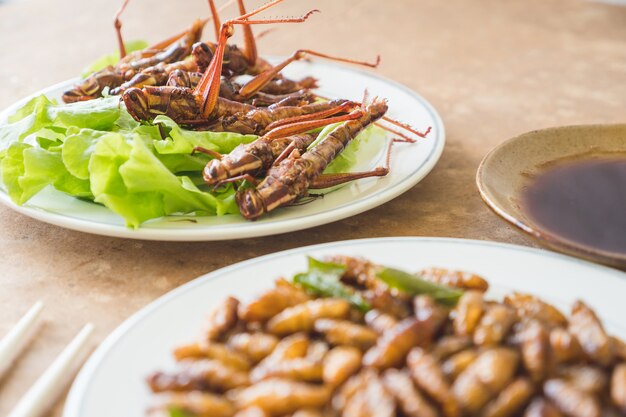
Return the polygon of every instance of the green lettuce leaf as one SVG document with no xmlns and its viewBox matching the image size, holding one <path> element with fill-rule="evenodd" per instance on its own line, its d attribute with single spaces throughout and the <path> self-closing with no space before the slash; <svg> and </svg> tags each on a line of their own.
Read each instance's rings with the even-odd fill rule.
<svg viewBox="0 0 626 417">
<path fill-rule="evenodd" d="M 257 136 L 225 132 L 191 131 L 180 128 L 174 121 L 166 116 L 159 115 L 155 118 L 154 123 L 161 125 L 163 131 L 167 131 L 167 137 L 163 140 L 157 128 L 156 133 L 151 133 L 155 150 L 159 159 L 171 171 L 177 173 L 195 171 L 201 171 L 211 158 L 201 153 L 192 154 L 194 147 L 198 146 L 224 154 L 230 153 L 238 144 L 249 143 L 255 140 Z"/>
<path fill-rule="evenodd" d="M 168 137 L 164 139 L 155 142 L 155 148 L 159 154 L 191 154 L 195 146 L 199 146 L 225 154 L 230 152 L 237 146 L 242 143 L 250 143 L 258 137 L 254 135 L 243 135 L 235 133 L 223 132 L 191 131 L 180 128 L 174 121 L 166 116 L 160 115 L 155 118 L 154 123 L 163 125 L 169 130 Z"/>
<path fill-rule="evenodd" d="M 55 125 L 70 127 L 87 128 L 98 130 L 110 130 L 114 127 L 122 112 L 119 97 L 112 96 L 95 100 L 91 100 L 55 106 L 50 106 L 48 112 Z"/>
<path fill-rule="evenodd" d="M 48 112 L 50 106 L 55 104 L 42 95 L 30 100 L 14 114 L 8 118 L 8 123 L 4 124 L 0 126 L 0 151 L 7 149 L 12 143 L 21 141 L 29 135 L 52 123 L 52 120 Z"/>
<path fill-rule="evenodd" d="M 65 127 L 89 128 L 99 130 L 109 130 L 113 128 L 120 115 L 127 112 L 121 110 L 118 96 L 89 101 L 58 105 L 42 95 L 32 99 L 9 118 L 7 123 L 0 126 L 0 152 L 6 149 L 11 143 L 25 140 L 32 144 L 28 137 L 46 127 L 50 131 L 57 133 L 54 140 L 61 139 Z M 51 139 L 49 131 L 47 135 L 39 134 L 40 138 Z"/>
<path fill-rule="evenodd" d="M 90 159 L 89 166 L 91 189 L 94 195 L 94 201 L 104 205 L 125 219 L 128 226 L 135 227 L 147 220 L 165 215 L 162 197 L 154 193 L 129 193 L 120 172 L 120 168 L 130 157 L 132 146 L 123 135 L 116 133 L 110 133 L 100 138 Z"/>
<path fill-rule="evenodd" d="M 15 142 L 10 144 L 3 154 L 3 157 L 0 161 L 0 170 L 3 184 L 6 189 L 8 194 L 12 200 L 18 204 L 22 204 L 25 202 L 22 197 L 23 191 L 19 184 L 19 178 L 23 176 L 25 171 L 24 164 L 24 151 L 33 146 L 20 142 Z"/>
<path fill-rule="evenodd" d="M 367 160 L 374 158 L 385 144 L 385 135 L 384 130 L 374 125 L 371 125 L 363 131 L 353 140 L 348 145 L 327 167 L 324 172 L 328 174 L 333 173 L 341 173 L 350 172 L 350 169 L 355 166 L 358 159 Z M 316 145 L 322 140 L 339 125 L 339 123 L 327 126 L 320 132 L 316 140 L 309 146 L 309 150 Z"/>
<path fill-rule="evenodd" d="M 84 128 L 79 130 L 75 133 L 69 134 L 65 139 L 61 150 L 63 163 L 70 173 L 80 179 L 89 179 L 89 162 L 94 151 L 97 143 L 103 136 L 109 134 L 106 132 Z M 72 128 L 72 132 L 76 131 L 76 128 Z"/>
<path fill-rule="evenodd" d="M 82 180 L 70 174 L 63 164 L 60 152 L 55 152 L 23 143 L 16 142 L 9 147 L 5 156 L 0 163 L 2 174 L 3 183 L 7 190 L 10 197 L 19 204 L 23 204 L 48 185 L 52 185 L 58 190 L 79 197 L 92 197 L 88 181 Z"/>
</svg>

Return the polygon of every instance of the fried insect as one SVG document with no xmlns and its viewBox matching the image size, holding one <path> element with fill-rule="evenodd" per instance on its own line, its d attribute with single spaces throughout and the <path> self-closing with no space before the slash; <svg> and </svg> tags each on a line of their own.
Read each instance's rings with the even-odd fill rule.
<svg viewBox="0 0 626 417">
<path fill-rule="evenodd" d="M 382 370 L 395 366 L 399 366 L 403 363 L 408 352 L 420 342 L 420 323 L 414 318 L 407 318 L 386 331 L 378 340 L 376 345 L 369 349 L 363 358 L 363 365 L 370 366 Z"/>
<path fill-rule="evenodd" d="M 603 366 L 607 366 L 613 361 L 614 357 L 613 346 L 601 323 L 593 311 L 582 302 L 578 301 L 573 307 L 570 322 L 569 330 L 576 336 L 582 347 L 584 352 L 595 361 Z"/>
<path fill-rule="evenodd" d="M 483 346 L 497 345 L 506 337 L 516 320 L 514 311 L 504 305 L 498 304 L 492 304 L 487 307 L 486 311 L 474 331 L 473 338 L 475 344 Z"/>
<path fill-rule="evenodd" d="M 515 293 L 508 295 L 504 298 L 504 303 L 514 308 L 517 312 L 518 317 L 526 319 L 536 319 L 551 327 L 565 326 L 567 323 L 565 316 L 557 309 L 553 306 L 532 295 L 515 292 Z"/>
<path fill-rule="evenodd" d="M 323 334 L 325 339 L 332 345 L 344 345 L 356 347 L 362 350 L 366 350 L 375 344 L 379 335 L 368 327 L 350 322 L 346 320 L 320 319 L 314 322 L 314 330 L 319 333 Z"/>
<path fill-rule="evenodd" d="M 617 337 L 611 335 L 610 339 L 613 346 L 613 349 L 615 354 L 617 358 L 623 361 L 626 361 L 626 343 L 621 339 Z"/>
<path fill-rule="evenodd" d="M 540 381 L 544 379 L 549 371 L 550 362 L 550 348 L 549 335 L 544 325 L 536 320 L 531 320 L 522 324 L 519 335 L 523 366 L 527 369 L 534 381 Z"/>
<path fill-rule="evenodd" d="M 559 379 L 552 379 L 545 382 L 543 389 L 546 396 L 558 409 L 568 416 L 575 417 L 601 417 L 601 408 L 598 400 L 594 396 L 579 389 L 569 382 Z"/>
<path fill-rule="evenodd" d="M 405 295 L 401 295 L 383 286 L 379 286 L 378 288 L 372 289 L 364 292 L 364 299 L 374 308 L 397 318 L 403 318 L 410 314 L 411 310 L 409 304 L 410 298 Z"/>
<path fill-rule="evenodd" d="M 435 358 L 439 360 L 443 360 L 472 346 L 472 339 L 466 336 L 448 335 L 441 337 L 431 351 L 431 353 Z"/>
<path fill-rule="evenodd" d="M 260 177 L 270 168 L 281 155 L 295 150 L 303 154 L 318 135 L 314 133 L 302 133 L 278 139 L 262 137 L 251 143 L 238 145 L 232 152 L 219 158 L 211 160 L 203 170 L 203 178 L 208 185 L 215 185 L 229 179 L 249 175 L 253 177 Z"/>
<path fill-rule="evenodd" d="M 94 99 L 100 96 L 105 87 L 114 88 L 129 80 L 142 70 L 160 64 L 166 64 L 178 61 L 189 55 L 192 45 L 200 39 L 204 26 L 208 20 L 196 20 L 189 29 L 177 37 L 171 38 L 144 50 L 135 52 L 124 57 L 114 66 L 109 66 L 88 76 L 77 85 L 63 94 L 63 101 L 69 103 Z"/>
<path fill-rule="evenodd" d="M 441 366 L 443 373 L 451 380 L 455 380 L 461 372 L 463 372 L 469 365 L 475 361 L 479 354 L 476 350 L 467 349 L 453 355 L 443 362 Z"/>
<path fill-rule="evenodd" d="M 369 381 L 377 375 L 374 370 L 370 368 L 364 368 L 362 371 L 348 379 L 338 390 L 332 400 L 333 409 L 341 411 L 345 409 L 348 403 L 356 393 L 364 389 Z"/>
<path fill-rule="evenodd" d="M 485 306 L 482 293 L 478 291 L 466 291 L 461 297 L 455 310 L 456 314 L 453 322 L 455 333 L 461 336 L 472 335 L 484 312 Z"/>
<path fill-rule="evenodd" d="M 329 351 L 323 361 L 323 381 L 330 386 L 336 387 L 340 385 L 360 369 L 361 365 L 362 355 L 360 351 L 354 347 L 344 346 L 338 346 Z"/>
<path fill-rule="evenodd" d="M 232 417 L 235 413 L 235 407 L 227 400 L 222 398 L 218 395 L 196 391 L 189 392 L 172 392 L 159 394 L 155 401 L 156 405 L 149 410 L 150 414 L 157 412 L 161 412 L 170 414 L 173 410 L 179 410 L 185 413 L 198 417 Z"/>
<path fill-rule="evenodd" d="M 611 379 L 611 388 L 610 393 L 613 404 L 621 410 L 621 412 L 626 414 L 626 363 L 623 363 L 615 367 Z"/>
<path fill-rule="evenodd" d="M 153 392 L 178 391 L 207 390 L 212 390 L 220 392 L 224 392 L 231 389 L 249 385 L 249 377 L 247 372 L 240 371 L 225 365 L 219 361 L 215 360 L 187 360 L 180 363 L 181 369 L 175 373 L 154 372 L 148 379 L 148 383 Z"/>
<path fill-rule="evenodd" d="M 603 392 L 608 385 L 608 376 L 600 368 L 593 366 L 577 365 L 561 369 L 560 372 L 561 377 L 571 383 L 578 388 L 586 392 L 597 394 Z"/>
<path fill-rule="evenodd" d="M 348 301 L 341 299 L 318 299 L 305 302 L 283 310 L 268 321 L 267 328 L 269 332 L 278 335 L 285 335 L 300 332 L 307 332 L 311 331 L 316 320 L 326 318 L 342 319 L 348 315 L 350 309 L 350 305 Z"/>
<path fill-rule="evenodd" d="M 242 306 L 239 312 L 241 319 L 247 322 L 258 321 L 265 321 L 273 317 L 285 309 L 302 303 L 312 298 L 302 290 L 290 284 L 286 285 L 279 285 L 263 293 L 261 296 Z"/>
<path fill-rule="evenodd" d="M 272 378 L 260 382 L 250 387 L 242 389 L 233 395 L 233 399 L 237 407 L 242 408 L 257 406 L 270 415 L 280 415 L 292 413 L 302 408 L 322 408 L 330 399 L 330 389 L 324 386 L 309 384 L 281 378 Z"/>
<path fill-rule="evenodd" d="M 241 371 L 248 371 L 250 368 L 250 361 L 243 355 L 230 349 L 224 345 L 213 342 L 207 343 L 195 343 L 181 346 L 175 349 L 173 353 L 174 356 L 177 361 L 181 361 L 187 359 L 212 359 L 220 361 L 225 365 Z"/>
<path fill-rule="evenodd" d="M 357 417 L 395 417 L 396 404 L 392 396 L 387 390 L 380 379 L 377 375 L 373 375 L 364 386 L 355 392 L 347 402 L 341 416 L 350 417 L 354 416 Z"/>
<path fill-rule="evenodd" d="M 584 355 L 582 348 L 577 338 L 566 329 L 562 328 L 555 328 L 550 331 L 550 346 L 552 354 L 552 357 L 557 364 L 570 362 L 582 359 Z"/>
<path fill-rule="evenodd" d="M 394 317 L 381 311 L 373 309 L 366 313 L 364 319 L 367 325 L 380 335 L 395 326 L 399 321 Z"/>
<path fill-rule="evenodd" d="M 554 406 L 541 397 L 536 399 L 529 405 L 524 414 L 524 417 L 564 417 L 564 415 Z"/>
<path fill-rule="evenodd" d="M 361 286 L 368 289 L 373 290 L 383 286 L 380 280 L 376 278 L 375 265 L 367 260 L 361 258 L 346 256 L 331 256 L 327 258 L 329 262 L 336 263 L 345 266 L 345 271 L 342 277 L 342 281 L 354 285 Z"/>
<path fill-rule="evenodd" d="M 213 311 L 209 316 L 206 329 L 206 334 L 207 340 L 218 340 L 229 331 L 234 328 L 237 323 L 238 318 L 237 311 L 240 302 L 235 297 L 228 297 L 217 307 Z"/>
<path fill-rule="evenodd" d="M 407 362 L 412 378 L 418 386 L 421 389 L 441 405 L 443 412 L 446 417 L 456 417 L 461 415 L 459 403 L 454 397 L 453 392 L 435 358 L 420 348 L 416 348 L 410 351 Z"/>
<path fill-rule="evenodd" d="M 414 315 L 420 324 L 420 330 L 422 334 L 421 346 L 425 346 L 429 345 L 434 337 L 440 330 L 447 320 L 448 314 L 448 310 L 443 307 L 434 300 L 431 296 L 425 295 L 419 295 L 413 298 L 413 307 Z"/>
<path fill-rule="evenodd" d="M 321 363 L 305 358 L 294 358 L 296 359 L 286 360 L 281 362 L 277 362 L 257 369 L 251 374 L 253 383 L 273 377 L 279 377 L 310 382 L 319 382 L 322 380 L 323 368 Z"/>
<path fill-rule="evenodd" d="M 396 295 L 409 309 L 397 318 L 376 309 L 367 310 L 340 298 L 317 296 L 303 292 L 301 278 L 294 278 L 292 283 L 282 278 L 275 282 L 275 289 L 238 308 L 231 299 L 221 304 L 210 320 L 218 338 L 182 346 L 175 351 L 176 366 L 173 372 L 157 372 L 147 379 L 159 400 L 152 413 L 179 412 L 194 417 L 222 414 L 243 417 L 340 417 L 402 416 L 413 417 L 617 417 L 626 413 L 626 361 L 622 357 L 623 341 L 607 334 L 598 318 L 589 307 L 576 303 L 572 318 L 561 323 L 559 311 L 533 296 L 514 294 L 506 303 L 483 298 L 482 291 L 458 291 L 463 295 L 454 307 L 448 302 L 439 303 L 434 295 Z M 321 287 L 325 278 L 333 285 L 339 283 L 356 296 L 389 284 L 381 279 L 380 286 L 371 281 L 371 270 L 382 266 L 344 258 L 339 262 L 352 262 L 351 273 L 341 276 L 341 270 L 318 281 Z M 232 320 L 223 320 L 239 309 L 236 323 L 231 327 Z M 272 315 L 264 314 L 263 307 L 272 310 Z M 603 349 L 609 349 L 610 356 L 603 355 Z"/>
<path fill-rule="evenodd" d="M 227 342 L 227 346 L 236 351 L 246 356 L 252 363 L 257 363 L 272 353 L 279 342 L 278 338 L 269 334 L 256 332 L 254 333 L 240 333 L 232 335 Z"/>
<path fill-rule="evenodd" d="M 345 122 L 338 126 L 321 141 L 311 149 L 301 155 L 293 154 L 268 171 L 265 178 L 257 187 L 240 190 L 236 195 L 237 204 L 243 217 L 252 221 L 277 208 L 294 202 L 305 195 L 310 188 L 325 188 L 343 183 L 349 180 L 374 176 L 384 176 L 388 172 L 388 168 L 380 168 L 369 172 L 345 174 L 334 174 L 330 177 L 323 177 L 322 173 L 327 167 L 363 129 L 380 119 L 386 112 L 388 107 L 384 100 L 375 99 L 362 111 L 362 116 L 357 119 Z"/>
<path fill-rule="evenodd" d="M 310 343 L 307 337 L 303 334 L 295 334 L 280 341 L 269 355 L 265 357 L 262 361 L 257 364 L 250 374 L 250 378 L 255 381 L 263 379 L 270 375 L 280 373 L 280 369 L 281 364 L 297 358 L 304 358 L 309 350 Z"/>
<path fill-rule="evenodd" d="M 526 405 L 530 400 L 534 392 L 534 386 L 528 379 L 522 378 L 518 378 L 512 382 L 498 394 L 498 396 L 486 406 L 482 416 L 485 417 L 512 417 Z"/>
<path fill-rule="evenodd" d="M 470 290 L 475 290 L 483 292 L 488 291 L 489 285 L 485 279 L 478 275 L 462 271 L 456 271 L 443 268 L 426 268 L 418 272 L 417 275 L 426 280 L 439 284 L 455 288 Z"/>
<path fill-rule="evenodd" d="M 295 412 L 292 416 L 293 417 L 324 417 L 324 413 L 322 411 L 315 409 L 308 408 L 306 409 L 302 409 Z"/>
<path fill-rule="evenodd" d="M 309 343 L 307 339 L 302 335 L 295 335 L 290 338 L 284 339 L 276 348 L 273 353 L 260 363 L 250 374 L 251 381 L 254 383 L 266 379 L 274 377 L 279 377 L 310 382 L 321 382 L 323 370 L 322 363 L 323 356 L 326 352 L 326 348 L 322 346 L 322 343 Z"/>
<path fill-rule="evenodd" d="M 460 404 L 462 408 L 470 413 L 476 413 L 501 391 L 512 379 L 517 368 L 519 355 L 511 349 L 498 347 L 486 350 L 458 376 L 452 386 L 452 390 L 456 399 Z"/>
<path fill-rule="evenodd" d="M 310 343 L 308 338 L 303 334 L 294 334 L 281 340 L 276 346 L 271 353 L 260 362 L 255 369 L 262 369 L 271 366 L 276 363 L 295 358 L 301 358 L 306 356 Z"/>
<path fill-rule="evenodd" d="M 234 415 L 234 417 L 266 417 L 269 415 L 261 408 L 256 406 L 252 406 L 252 407 L 243 408 Z"/>
<path fill-rule="evenodd" d="M 404 414 L 408 417 L 437 417 L 438 413 L 419 392 L 414 386 L 409 376 L 404 372 L 394 369 L 388 369 L 383 374 L 383 383 L 386 388 L 393 396 Z"/>
</svg>

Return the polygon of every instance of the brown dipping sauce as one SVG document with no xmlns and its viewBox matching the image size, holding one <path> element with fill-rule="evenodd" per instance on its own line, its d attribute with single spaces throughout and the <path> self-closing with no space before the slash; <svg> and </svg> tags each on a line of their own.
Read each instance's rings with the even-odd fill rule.
<svg viewBox="0 0 626 417">
<path fill-rule="evenodd" d="M 590 158 L 564 162 L 551 167 L 538 174 L 536 179 L 522 192 L 522 208 L 532 221 L 553 234 L 583 245 L 615 253 L 626 254 L 626 154 L 622 158 Z"/>
</svg>

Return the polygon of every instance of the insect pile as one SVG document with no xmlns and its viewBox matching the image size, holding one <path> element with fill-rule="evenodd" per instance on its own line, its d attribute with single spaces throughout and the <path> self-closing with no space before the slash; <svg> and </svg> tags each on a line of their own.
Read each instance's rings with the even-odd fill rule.
<svg viewBox="0 0 626 417">
<path fill-rule="evenodd" d="M 238 188 L 236 200 L 243 218 L 254 220 L 277 208 L 301 202 L 311 189 L 326 188 L 362 178 L 386 176 L 390 166 L 379 167 L 370 171 L 335 174 L 323 174 L 324 170 L 363 129 L 375 124 L 399 137 L 390 141 L 388 156 L 394 141 L 415 142 L 415 137 L 424 138 L 431 129 L 422 132 L 386 116 L 387 104 L 383 98 L 368 99 L 366 94 L 361 102 L 343 99 L 324 99 L 314 93 L 318 81 L 311 77 L 291 81 L 280 72 L 292 62 L 312 57 L 376 68 L 381 59 L 369 62 L 333 56 L 308 49 L 298 50 L 276 66 L 259 57 L 252 25 L 302 23 L 319 10 L 311 10 L 300 17 L 263 19 L 256 16 L 284 0 L 273 0 L 248 13 L 242 0 L 236 0 L 240 15 L 222 23 L 218 13 L 235 1 L 230 1 L 219 8 L 210 0 L 211 17 L 197 20 L 189 29 L 143 50 L 126 54 L 121 32 L 120 16 L 130 0 L 125 0 L 114 19 L 121 59 L 117 64 L 95 72 L 63 95 L 63 100 L 71 102 L 95 99 L 106 89 L 113 95 L 120 95 L 127 111 L 138 121 L 149 123 L 158 115 L 166 115 L 180 125 L 190 129 L 258 135 L 259 139 L 251 144 L 241 145 L 226 156 L 198 146 L 194 151 L 208 154 L 212 159 L 204 169 L 203 176 L 207 184 L 215 188 L 231 182 Z M 204 26 L 213 21 L 217 42 L 200 42 Z M 240 26 L 245 44 L 241 48 L 228 42 Z M 317 141 L 315 131 L 333 124 L 338 124 L 330 134 Z M 250 80 L 240 84 L 237 78 L 242 75 L 250 76 Z M 245 187 L 240 187 L 245 179 Z"/>
<path fill-rule="evenodd" d="M 413 274 L 350 257 L 336 256 L 324 261 L 309 259 L 309 271 L 295 275 L 292 281 L 277 279 L 275 286 L 246 303 L 229 296 L 211 312 L 204 334 L 194 343 L 181 346 L 173 352 L 178 365 L 174 371 L 153 373 L 146 379 L 155 396 L 150 415 L 213 417 L 279 416 L 308 417 L 361 416 L 460 417 L 464 416 L 509 417 L 519 416 L 614 417 L 626 414 L 626 343 L 608 334 L 594 312 L 580 300 L 574 304 L 569 318 L 551 305 L 529 294 L 512 293 L 499 302 L 484 297 L 489 284 L 478 275 L 432 267 Z"/>
</svg>

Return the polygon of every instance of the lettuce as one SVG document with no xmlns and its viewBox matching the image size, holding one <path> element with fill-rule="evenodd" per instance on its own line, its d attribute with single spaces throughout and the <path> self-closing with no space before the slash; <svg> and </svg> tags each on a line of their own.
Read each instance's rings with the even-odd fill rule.
<svg viewBox="0 0 626 417">
<path fill-rule="evenodd" d="M 183 129 L 168 117 L 158 116 L 151 125 L 141 124 L 133 120 L 117 97 L 107 97 L 89 101 L 69 104 L 58 104 L 43 96 L 32 98 L 0 127 L 0 174 L 3 187 L 15 204 L 23 204 L 43 189 L 49 186 L 73 196 L 88 199 L 105 206 L 125 219 L 127 226 L 136 228 L 146 221 L 168 215 L 181 213 L 208 216 L 238 213 L 234 189 L 230 184 L 215 192 L 202 181 L 202 170 L 210 159 L 206 154 L 191 154 L 196 145 L 224 154 L 231 152 L 239 144 L 252 142 L 257 136 L 222 132 L 190 131 Z M 377 141 L 369 139 L 377 132 L 368 129 L 341 154 L 328 168 L 326 172 L 345 172 L 355 164 L 357 150 L 360 154 Z M 321 140 L 332 128 L 326 128 L 320 135 Z"/>
<path fill-rule="evenodd" d="M 78 197 L 90 197 L 91 193 L 88 182 L 72 175 L 63 164 L 60 152 L 55 152 L 15 141 L 7 150 L 6 156 L 0 162 L 0 167 L 4 184 L 8 191 L 10 197 L 18 204 L 23 204 L 48 185 L 52 185 L 59 190 Z"/>
</svg>

